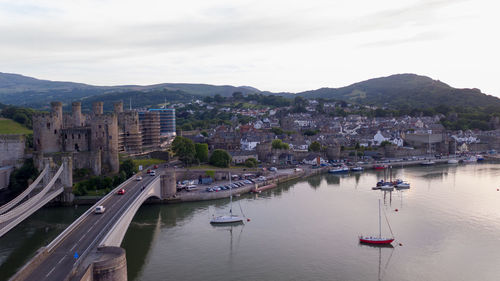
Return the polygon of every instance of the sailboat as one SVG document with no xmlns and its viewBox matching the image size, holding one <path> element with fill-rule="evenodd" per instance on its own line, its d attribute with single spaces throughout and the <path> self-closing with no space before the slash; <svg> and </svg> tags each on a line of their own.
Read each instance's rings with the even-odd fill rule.
<svg viewBox="0 0 500 281">
<path fill-rule="evenodd" d="M 380 245 L 389 244 L 393 242 L 395 238 L 385 238 L 381 236 L 381 207 L 380 198 L 379 201 L 379 235 L 377 236 L 362 236 L 364 235 L 359 236 L 359 241 L 360 243 L 373 244 Z M 389 228 L 390 230 L 390 226 L 388 223 Z M 392 231 L 391 229 L 391 233 L 392 235 Z"/>
<path fill-rule="evenodd" d="M 243 218 L 239 216 L 232 213 L 232 193 L 231 178 L 231 174 L 229 174 L 229 178 L 230 182 L 229 181 L 230 193 L 230 209 L 229 214 L 225 215 L 217 216 L 213 216 L 211 220 L 210 221 L 211 224 L 221 224 L 238 223 L 243 222 Z"/>
</svg>

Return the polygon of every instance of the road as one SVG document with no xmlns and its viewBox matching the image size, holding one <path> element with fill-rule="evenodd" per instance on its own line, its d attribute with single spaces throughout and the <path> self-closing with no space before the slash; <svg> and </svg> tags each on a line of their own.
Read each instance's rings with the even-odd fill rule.
<svg viewBox="0 0 500 281">
<path fill-rule="evenodd" d="M 90 251 L 99 244 L 92 242 L 103 239 L 104 235 L 113 225 L 133 200 L 141 191 L 141 187 L 146 185 L 162 173 L 157 172 L 155 177 L 143 174 L 143 181 L 137 181 L 134 180 L 128 183 L 124 188 L 126 192 L 122 195 L 115 194 L 110 197 L 102 204 L 106 209 L 103 214 L 98 214 L 90 213 L 75 230 L 70 233 L 50 254 L 42 263 L 38 265 L 26 279 L 34 281 L 47 280 L 64 280 L 71 272 L 76 261 L 75 254 L 82 255 L 86 250 Z"/>
</svg>

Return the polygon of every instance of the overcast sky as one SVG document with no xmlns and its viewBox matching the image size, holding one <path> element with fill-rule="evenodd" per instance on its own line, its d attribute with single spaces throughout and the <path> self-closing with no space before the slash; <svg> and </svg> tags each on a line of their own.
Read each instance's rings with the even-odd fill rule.
<svg viewBox="0 0 500 281">
<path fill-rule="evenodd" d="M 241 85 L 253 86 L 263 90 L 296 92 L 323 87 L 339 87 L 363 80 L 399 73 L 414 73 L 429 76 L 459 88 L 480 88 L 484 93 L 500 96 L 499 69 L 500 62 L 499 3 L 493 0 L 356 0 L 268 0 L 264 1 L 236 0 L 190 0 L 176 1 L 154 0 L 129 1 L 125 0 L 56 0 L 10 1 L 0 0 L 0 72 L 17 73 L 42 79 L 72 81 L 97 85 L 144 84 L 175 82 Z"/>
</svg>

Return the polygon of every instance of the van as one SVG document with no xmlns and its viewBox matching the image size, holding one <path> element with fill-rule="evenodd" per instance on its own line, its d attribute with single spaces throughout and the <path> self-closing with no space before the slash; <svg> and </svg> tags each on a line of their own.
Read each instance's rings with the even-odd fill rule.
<svg viewBox="0 0 500 281">
<path fill-rule="evenodd" d="M 95 214 L 100 214 L 104 213 L 105 209 L 105 207 L 101 205 L 98 206 L 97 205 L 94 211 Z"/>
</svg>

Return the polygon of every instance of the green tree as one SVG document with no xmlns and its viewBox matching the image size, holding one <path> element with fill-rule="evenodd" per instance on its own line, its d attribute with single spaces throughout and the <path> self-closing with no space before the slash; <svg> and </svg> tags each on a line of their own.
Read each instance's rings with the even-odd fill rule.
<svg viewBox="0 0 500 281">
<path fill-rule="evenodd" d="M 137 172 L 138 170 L 135 164 L 131 159 L 127 159 L 120 164 L 120 172 L 123 171 L 125 172 L 126 178 L 129 178 Z"/>
<path fill-rule="evenodd" d="M 274 134 L 279 135 L 280 135 L 284 134 L 284 130 L 278 127 L 274 127 L 272 128 L 271 129 L 271 130 Z"/>
<path fill-rule="evenodd" d="M 215 149 L 210 157 L 209 162 L 209 163 L 214 166 L 224 168 L 229 166 L 231 162 L 231 158 L 230 154 L 226 151 L 222 149 L 216 149 L 216 151 Z"/>
<path fill-rule="evenodd" d="M 21 192 L 29 186 L 29 179 L 34 180 L 38 176 L 38 172 L 35 166 L 34 167 L 33 159 L 27 159 L 19 169 L 15 168 L 13 172 L 11 173 L 10 177 L 9 186 L 9 190 L 15 194 L 17 194 Z"/>
<path fill-rule="evenodd" d="M 381 147 L 385 147 L 387 145 L 391 145 L 391 142 L 387 141 L 382 141 L 380 145 Z"/>
<path fill-rule="evenodd" d="M 289 144 L 287 143 L 282 142 L 282 140 L 278 139 L 276 139 L 272 141 L 272 148 L 275 149 L 284 149 L 288 150 L 289 148 Z"/>
<path fill-rule="evenodd" d="M 207 162 L 208 158 L 208 144 L 204 143 L 196 143 L 195 146 L 195 152 L 196 150 L 195 156 L 201 164 L 202 163 Z"/>
<path fill-rule="evenodd" d="M 242 99 L 243 99 L 244 95 L 243 97 L 243 93 L 239 92 L 233 92 L 233 93 L 232 95 L 235 100 Z"/>
<path fill-rule="evenodd" d="M 182 131 L 189 131 L 193 130 L 193 126 L 189 123 L 187 123 L 181 126 Z"/>
<path fill-rule="evenodd" d="M 189 139 L 181 136 L 177 136 L 174 140 L 172 144 L 172 149 L 174 152 L 179 158 L 179 160 L 186 164 L 192 164 L 195 159 L 196 151 L 195 146 L 192 140 Z"/>
<path fill-rule="evenodd" d="M 251 167 L 255 167 L 259 164 L 258 163 L 257 159 L 253 158 L 249 158 L 247 159 L 246 159 L 244 163 L 246 167 L 253 168 Z"/>
<path fill-rule="evenodd" d="M 319 142 L 315 141 L 313 142 L 309 145 L 309 151 L 318 152 L 321 150 L 321 144 Z"/>
</svg>

